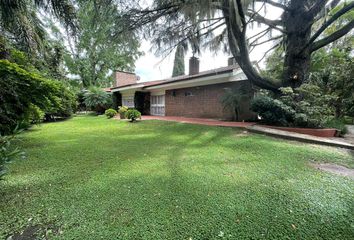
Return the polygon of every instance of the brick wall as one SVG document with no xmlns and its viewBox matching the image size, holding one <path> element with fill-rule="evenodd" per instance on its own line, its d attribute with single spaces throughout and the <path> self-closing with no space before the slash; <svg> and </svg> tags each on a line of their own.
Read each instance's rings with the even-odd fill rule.
<svg viewBox="0 0 354 240">
<path fill-rule="evenodd" d="M 115 83 L 114 87 L 118 87 L 128 85 L 135 84 L 137 82 L 138 78 L 139 77 L 132 73 L 122 72 L 117 71 L 116 73 L 115 71 Z"/>
<path fill-rule="evenodd" d="M 235 87 L 237 88 L 244 84 L 250 89 L 251 89 L 249 81 L 241 81 L 243 82 L 226 83 L 211 85 L 196 87 L 172 90 L 166 90 L 165 101 L 166 116 L 178 116 L 202 118 L 210 118 L 230 120 L 232 119 L 232 111 L 224 108 L 224 107 L 221 103 L 221 98 L 225 92 L 225 88 L 231 88 Z M 240 120 L 248 120 L 254 118 L 254 114 L 249 110 L 250 106 L 250 99 L 242 101 L 241 110 L 239 116 Z"/>
</svg>

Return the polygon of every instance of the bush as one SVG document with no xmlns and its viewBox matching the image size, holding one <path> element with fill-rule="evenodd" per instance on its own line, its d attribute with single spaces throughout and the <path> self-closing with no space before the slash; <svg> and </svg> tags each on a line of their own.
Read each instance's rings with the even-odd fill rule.
<svg viewBox="0 0 354 240">
<path fill-rule="evenodd" d="M 126 113 L 126 117 L 128 120 L 129 118 L 131 122 L 133 122 L 137 120 L 139 118 L 141 118 L 141 114 L 138 110 L 134 109 L 129 109 Z"/>
<path fill-rule="evenodd" d="M 14 147 L 13 148 L 12 143 L 15 137 L 15 134 L 10 135 L 6 136 L 2 136 L 0 133 L 0 180 L 7 172 L 7 170 L 6 165 L 19 157 L 24 157 L 24 153 L 19 150 L 19 148 Z"/>
<path fill-rule="evenodd" d="M 120 119 L 125 119 L 126 117 L 126 112 L 127 112 L 129 108 L 125 106 L 120 106 L 118 110 L 118 111 L 120 115 Z"/>
<path fill-rule="evenodd" d="M 112 105 L 112 95 L 104 91 L 100 88 L 95 87 L 91 87 L 84 95 L 84 102 L 87 107 L 91 110 L 95 111 L 98 114 L 102 114 L 104 113 L 106 109 L 110 108 Z"/>
<path fill-rule="evenodd" d="M 111 108 L 105 111 L 105 115 L 106 115 L 108 119 L 113 118 L 116 114 L 117 116 L 117 111 Z"/>
<path fill-rule="evenodd" d="M 42 122 L 43 122 L 45 116 L 45 112 L 42 111 L 38 106 L 31 104 L 30 105 L 28 109 L 28 110 L 25 115 L 26 115 L 25 120 L 31 124 L 38 124 Z"/>
<path fill-rule="evenodd" d="M 73 112 L 76 99 L 75 97 L 65 85 L 61 82 L 44 78 L 36 73 L 25 70 L 15 63 L 10 62 L 7 60 L 0 60 L 0 133 L 5 134 L 11 133 L 14 128 L 21 122 L 25 123 L 29 125 L 31 121 L 28 116 L 33 109 L 36 108 L 37 114 L 40 117 L 37 110 L 39 109 L 47 114 L 64 116 L 67 117 Z"/>
<path fill-rule="evenodd" d="M 345 124 L 345 120 L 343 119 L 330 119 L 324 123 L 324 127 L 329 128 L 334 128 L 338 130 L 340 136 L 344 136 L 347 132 L 348 129 L 347 128 Z"/>
<path fill-rule="evenodd" d="M 295 114 L 296 114 L 294 110 L 290 107 L 281 102 L 282 101 L 272 99 L 272 98 L 265 96 L 259 96 L 254 99 L 253 100 L 251 104 L 251 110 L 259 114 L 262 119 L 263 122 L 267 124 L 271 124 L 284 126 L 288 126 L 290 122 L 294 122 Z"/>
</svg>

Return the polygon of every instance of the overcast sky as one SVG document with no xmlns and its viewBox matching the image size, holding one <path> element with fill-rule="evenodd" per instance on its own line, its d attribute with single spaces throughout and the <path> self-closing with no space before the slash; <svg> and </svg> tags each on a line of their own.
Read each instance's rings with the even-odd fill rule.
<svg viewBox="0 0 354 240">
<path fill-rule="evenodd" d="M 161 57 L 156 56 L 151 52 L 147 50 L 151 48 L 151 44 L 147 41 L 143 41 L 140 50 L 146 54 L 139 58 L 136 64 L 136 68 L 135 72 L 141 79 L 141 81 L 149 81 L 163 79 L 171 77 L 173 69 L 174 52 L 169 56 L 164 59 Z M 220 67 L 227 66 L 227 61 L 230 56 L 220 52 L 216 54 L 208 51 L 204 51 L 198 56 L 200 60 L 200 71 L 208 70 L 213 69 Z M 251 60 L 259 60 L 264 54 L 272 45 L 270 44 L 265 44 L 256 48 L 251 54 Z M 279 17 L 282 12 L 278 8 L 272 7 L 268 7 L 266 17 L 270 19 L 275 19 Z M 247 30 L 251 36 L 255 34 L 260 31 L 265 29 L 264 26 L 258 27 L 256 23 L 254 29 Z M 185 57 L 185 69 L 188 74 L 188 64 L 189 58 L 193 55 L 189 52 Z M 262 62 L 260 65 L 262 66 Z"/>
</svg>

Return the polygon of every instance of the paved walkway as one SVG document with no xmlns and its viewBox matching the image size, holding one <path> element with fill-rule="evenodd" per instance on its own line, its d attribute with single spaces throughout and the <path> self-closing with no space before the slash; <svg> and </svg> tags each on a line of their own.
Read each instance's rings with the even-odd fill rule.
<svg viewBox="0 0 354 240">
<path fill-rule="evenodd" d="M 346 126 L 348 131 L 346 135 L 344 136 L 345 140 L 349 142 L 350 143 L 354 144 L 354 125 L 348 125 Z"/>
<path fill-rule="evenodd" d="M 250 126 L 246 128 L 251 132 L 263 134 L 276 137 L 290 140 L 294 140 L 304 142 L 323 145 L 330 146 L 345 148 L 349 149 L 354 150 L 354 144 L 351 143 L 347 141 L 346 142 L 344 138 L 337 138 L 333 137 L 333 138 L 318 137 L 310 135 L 291 132 L 275 129 L 264 127 L 260 125 L 253 125 L 255 126 Z"/>
<path fill-rule="evenodd" d="M 234 127 L 247 129 L 248 131 L 258 133 L 291 140 L 316 144 L 345 148 L 354 150 L 354 142 L 349 142 L 344 139 L 340 138 L 331 138 L 317 137 L 309 135 L 291 132 L 275 129 L 269 128 L 250 122 L 235 122 L 223 121 L 214 119 L 194 118 L 179 117 L 165 116 L 142 116 L 142 120 L 157 120 L 170 121 L 195 124 L 213 126 Z"/>
<path fill-rule="evenodd" d="M 245 128 L 249 126 L 255 125 L 255 123 L 247 122 L 237 122 L 223 121 L 214 119 L 194 118 L 179 117 L 165 116 L 142 116 L 142 120 L 156 120 L 171 121 L 185 123 L 198 124 L 200 125 L 217 126 L 232 127 Z"/>
</svg>

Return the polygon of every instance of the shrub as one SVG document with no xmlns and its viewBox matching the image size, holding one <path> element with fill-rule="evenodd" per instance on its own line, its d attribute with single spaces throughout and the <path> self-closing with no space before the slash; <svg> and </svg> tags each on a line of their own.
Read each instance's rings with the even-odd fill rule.
<svg viewBox="0 0 354 240">
<path fill-rule="evenodd" d="M 112 105 L 112 95 L 104 91 L 100 88 L 95 87 L 91 87 L 84 95 L 84 102 L 87 107 L 91 110 L 95 111 L 98 114 L 102 114 L 104 113 L 106 109 L 110 108 Z"/>
<path fill-rule="evenodd" d="M 290 122 L 291 123 L 294 122 L 295 114 L 295 110 L 290 107 L 281 102 L 282 101 L 272 99 L 272 98 L 265 96 L 259 96 L 254 99 L 253 100 L 251 104 L 251 110 L 259 114 L 262 119 L 263 122 L 267 124 L 271 124 L 284 126 L 288 126 Z"/>
<path fill-rule="evenodd" d="M 111 108 L 105 111 L 105 115 L 106 115 L 108 119 L 113 118 L 117 113 L 117 111 Z"/>
<path fill-rule="evenodd" d="M 15 134 L 10 135 L 6 136 L 2 136 L 0 133 L 0 180 L 7 172 L 7 170 L 6 165 L 19 157 L 24 157 L 24 153 L 20 151 L 18 147 L 13 147 L 13 141 L 15 137 Z"/>
<path fill-rule="evenodd" d="M 120 106 L 118 110 L 119 114 L 120 114 L 120 118 L 123 119 L 127 118 L 126 117 L 126 112 L 127 112 L 129 108 L 125 106 Z"/>
<path fill-rule="evenodd" d="M 42 122 L 43 122 L 45 116 L 45 112 L 44 112 L 37 106 L 33 104 L 30 104 L 30 105 L 25 115 L 26 115 L 25 120 L 31 124 L 38 124 Z"/>
<path fill-rule="evenodd" d="M 324 124 L 324 127 L 330 128 L 334 128 L 338 130 L 340 136 L 344 136 L 347 132 L 348 130 L 345 124 L 345 120 L 343 119 L 329 119 L 331 120 L 327 120 Z"/>
<path fill-rule="evenodd" d="M 0 133 L 5 134 L 11 133 L 14 128 L 21 122 L 26 122 L 26 124 L 30 124 L 28 116 L 34 106 L 47 114 L 56 115 L 67 116 L 71 114 L 76 101 L 75 97 L 65 85 L 61 82 L 44 78 L 36 73 L 25 70 L 15 63 L 10 62 L 7 60 L 0 60 Z"/>
<path fill-rule="evenodd" d="M 126 117 L 128 120 L 129 118 L 131 122 L 133 122 L 137 120 L 139 118 L 141 118 L 141 114 L 138 110 L 134 109 L 129 109 L 126 113 Z"/>
</svg>

